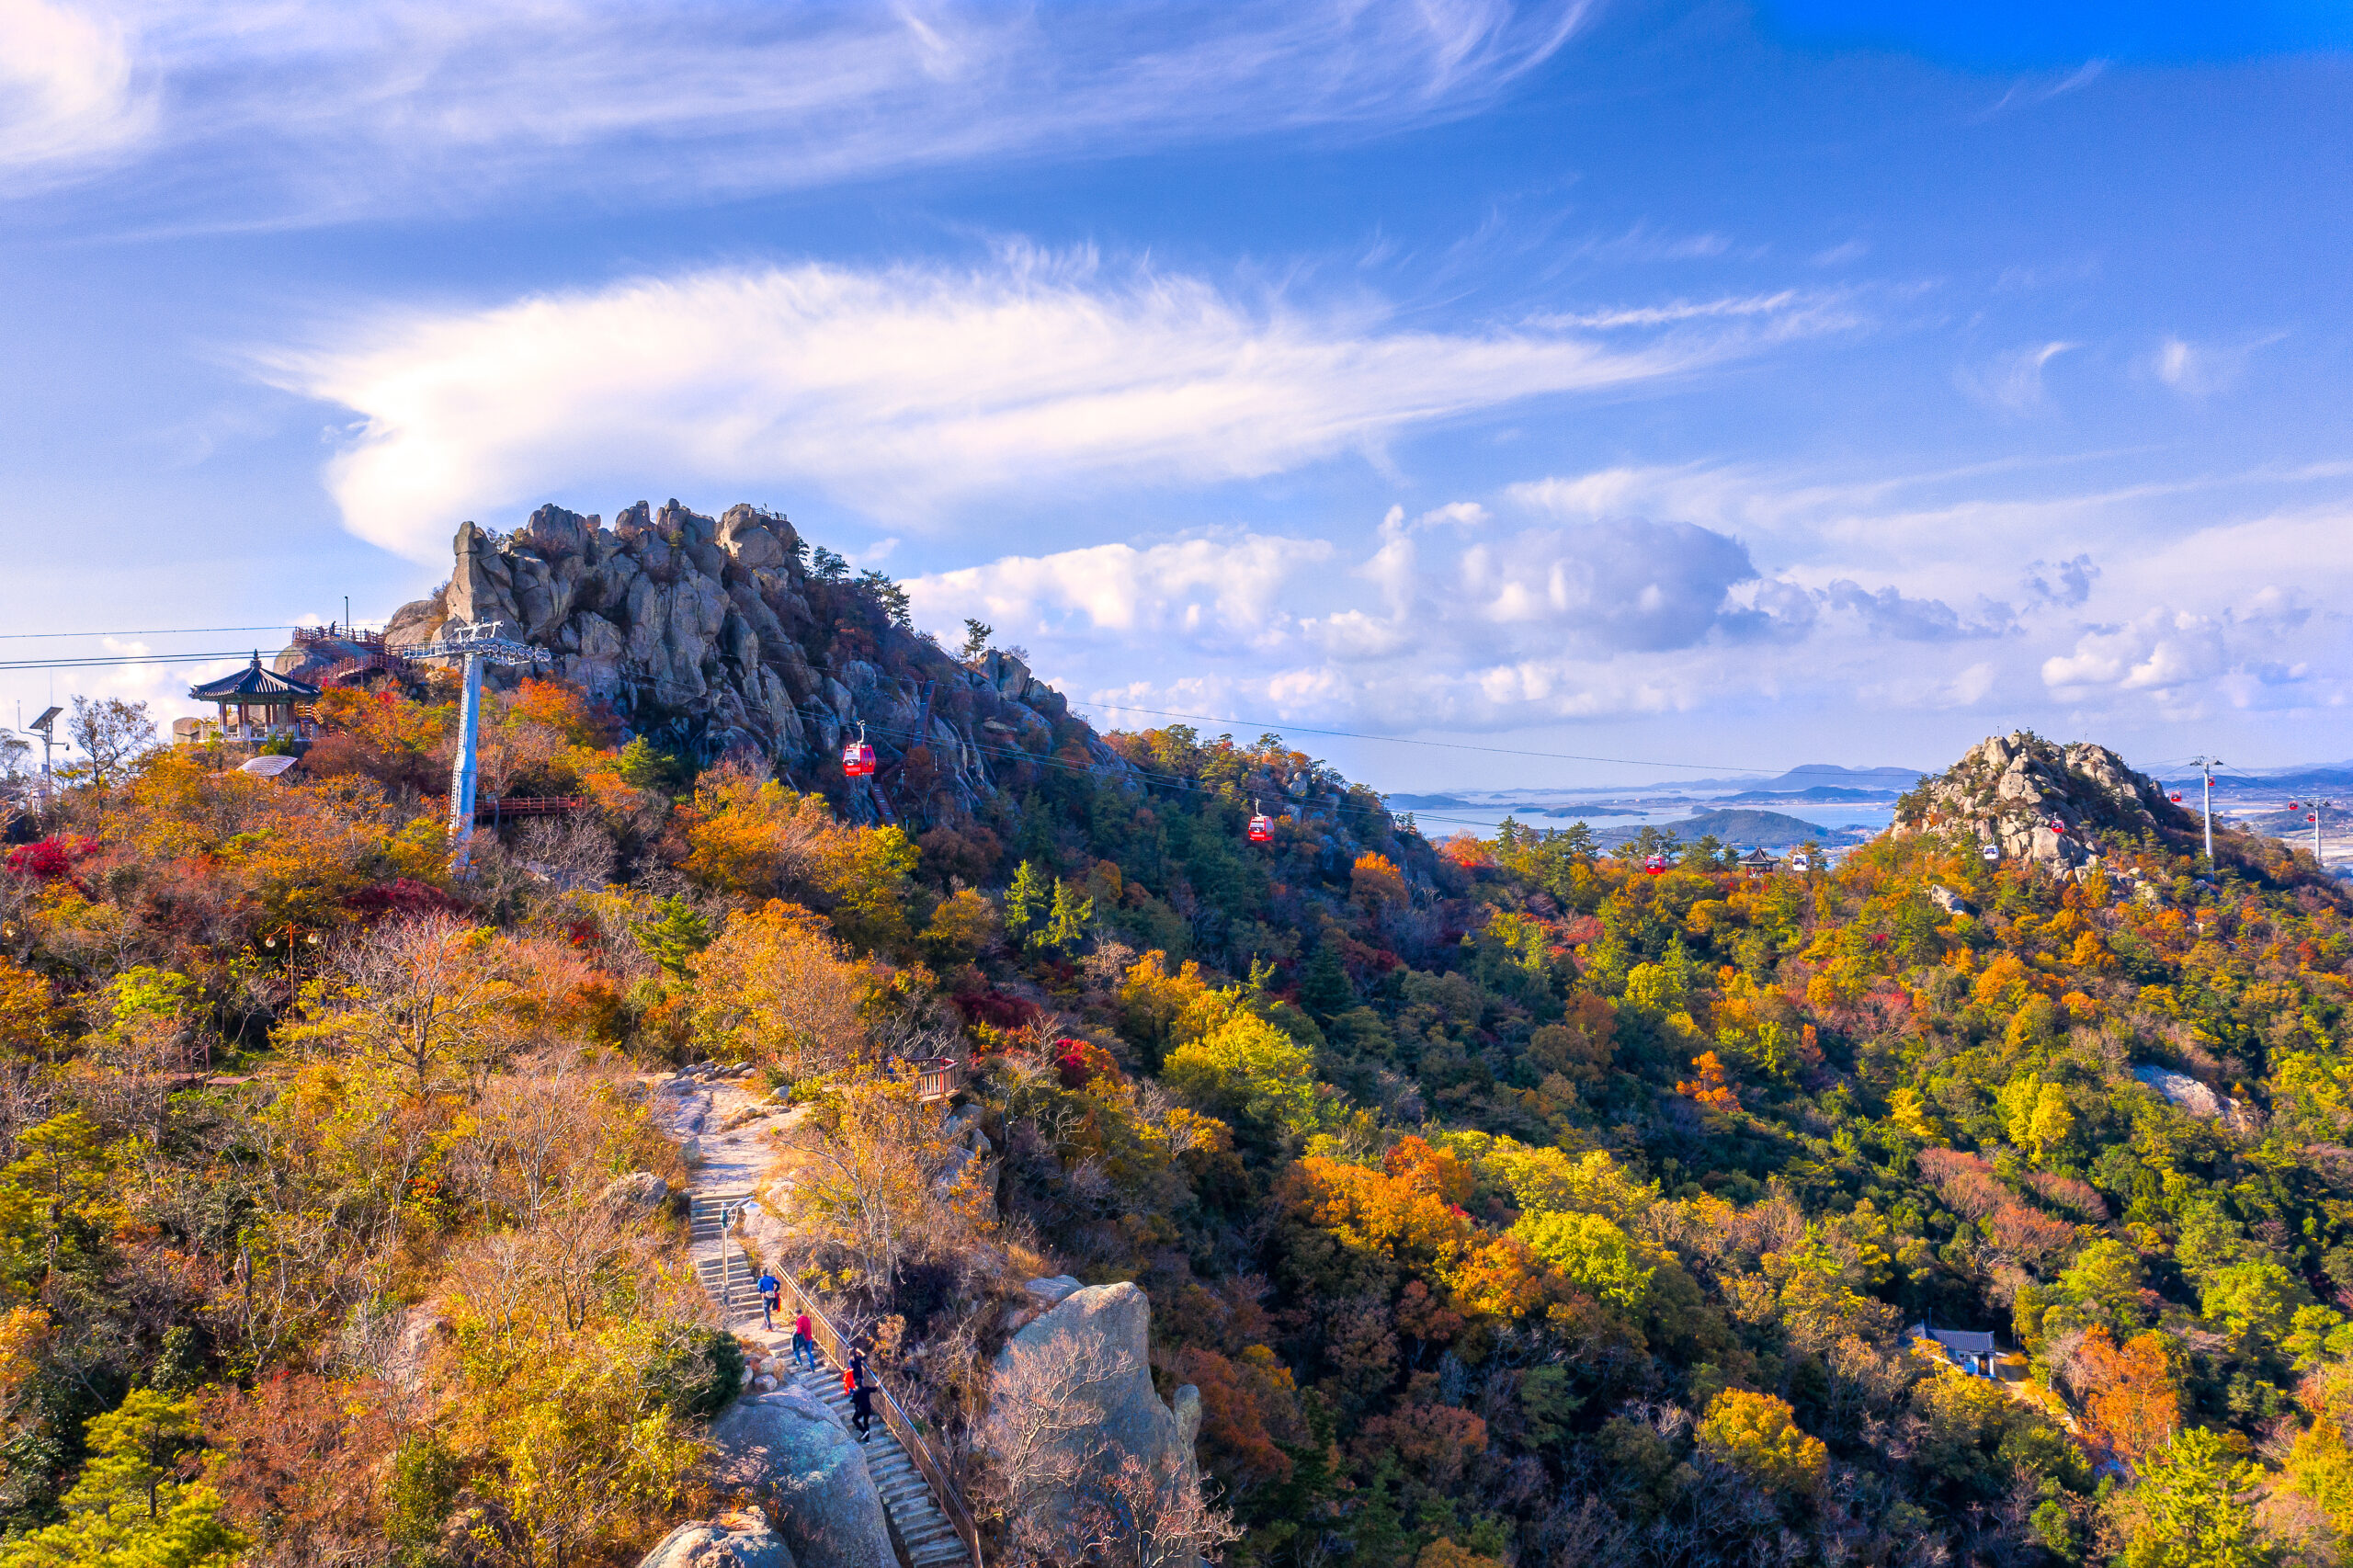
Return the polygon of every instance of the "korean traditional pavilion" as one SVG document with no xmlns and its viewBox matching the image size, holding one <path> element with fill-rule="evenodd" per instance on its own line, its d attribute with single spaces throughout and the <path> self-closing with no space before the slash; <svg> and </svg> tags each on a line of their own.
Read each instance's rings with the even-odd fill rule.
<svg viewBox="0 0 2353 1568">
<path fill-rule="evenodd" d="M 189 694 L 194 700 L 217 704 L 220 718 L 206 737 L 233 743 L 260 741 L 278 736 L 309 739 L 314 725 L 299 712 L 319 698 L 321 687 L 265 668 L 256 650 L 248 667 L 234 675 L 193 687 Z"/>
</svg>

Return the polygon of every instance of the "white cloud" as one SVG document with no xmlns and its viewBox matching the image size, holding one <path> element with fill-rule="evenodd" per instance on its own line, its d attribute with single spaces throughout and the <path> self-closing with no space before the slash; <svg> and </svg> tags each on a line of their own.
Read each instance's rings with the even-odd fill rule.
<svg viewBox="0 0 2353 1568">
<path fill-rule="evenodd" d="M 1994 690 L 2000 672 L 1991 660 L 1977 662 L 1955 672 L 1934 670 L 1869 682 L 1859 688 L 1857 696 L 1869 708 L 1882 709 L 1943 710 L 1975 707 Z"/>
<path fill-rule="evenodd" d="M 557 0 L 363 0 L 330 6 L 258 0 L 113 0 L 68 14 L 41 0 L 8 0 L 0 16 L 29 17 L 52 96 L 66 106 L 121 104 L 130 64 L 165 84 L 165 112 L 137 129 L 153 166 L 143 194 L 218 220 L 226 196 L 244 221 L 301 222 L 575 188 L 592 180 L 600 199 L 620 187 L 672 198 L 807 187 L 880 173 L 1039 152 L 1098 155 L 1151 144 L 1311 126 L 1412 124 L 1472 112 L 1557 51 L 1583 20 L 1586 0 L 1342 0 L 1037 8 L 923 0 L 894 6 L 805 6 L 729 0 L 694 6 Z M 51 136 L 43 157 L 79 156 L 74 138 Z"/>
<path fill-rule="evenodd" d="M 2080 346 L 2069 342 L 2054 341 L 2009 352 L 1982 365 L 1966 366 L 1956 372 L 1955 382 L 1966 394 L 2001 412 L 2016 415 L 2031 412 L 2043 406 L 2046 401 L 2045 369 L 2054 358 Z"/>
<path fill-rule="evenodd" d="M 2143 361 L 2147 371 L 2165 386 L 2187 399 L 2199 400 L 2233 389 L 2241 381 L 2256 350 L 2281 340 L 2285 334 L 2274 334 L 2239 345 L 2199 344 L 2168 335 Z"/>
<path fill-rule="evenodd" d="M 956 498 L 1059 483 L 1199 483 L 1265 475 L 1347 450 L 1370 451 L 1398 432 L 1533 395 L 1628 385 L 1688 371 L 1790 329 L 1779 322 L 1600 345 L 1574 335 L 1511 327 L 1460 335 L 1397 328 L 1377 304 L 1326 310 L 1240 301 L 1199 279 L 1141 269 L 1113 279 L 1086 255 L 1051 256 L 1010 246 L 991 265 L 965 272 L 925 266 L 863 271 L 819 264 L 635 280 L 483 310 L 400 315 L 315 349 L 269 354 L 265 371 L 282 385 L 357 412 L 357 431 L 329 467 L 329 485 L 356 533 L 421 561 L 438 560 L 458 520 L 495 516 L 604 475 L 660 473 L 684 483 L 813 483 L 869 514 L 921 524 Z"/>
<path fill-rule="evenodd" d="M 2094 59 L 2078 67 L 2063 78 L 2054 81 L 2047 75 L 2023 78 L 2010 86 L 2000 98 L 1975 117 L 1980 120 L 1990 119 L 2008 108 L 2038 106 L 2088 85 L 2099 79 L 2105 73 L 2107 62 Z"/>
<path fill-rule="evenodd" d="M 995 625 L 1002 642 L 1063 633 L 1082 640 L 1102 632 L 1127 639 L 1218 639 L 1255 645 L 1281 631 L 1290 621 L 1276 602 L 1299 572 L 1330 560 L 1334 549 L 1326 542 L 1245 534 L 1232 539 L 1195 539 L 1142 547 L 1118 542 L 1039 557 L 1009 556 L 984 565 L 912 578 L 904 584 L 918 619 L 930 625 L 951 624 L 969 615 Z"/>
<path fill-rule="evenodd" d="M 2154 608 L 2124 625 L 2092 629 L 2080 636 L 2073 653 L 2046 659 L 2041 669 L 2045 684 L 2057 690 L 2079 692 L 2097 687 L 2165 692 L 2222 674 L 2230 665 L 2222 624 L 2214 619 L 2180 610 Z"/>
<path fill-rule="evenodd" d="M 0 189 L 53 180 L 139 141 L 153 121 L 153 100 L 134 87 L 129 40 L 120 24 L 46 0 L 0 0 Z"/>
<path fill-rule="evenodd" d="M 2342 501 L 2288 510 L 2254 508 L 2206 527 L 2160 528 L 2149 508 L 2177 503 L 2211 516 L 2223 479 L 1924 506 L 1914 491 L 1949 485 L 1981 494 L 1982 472 L 1844 480 L 1699 466 L 1620 469 L 1528 483 L 1502 497 L 1561 523 L 1517 529 L 1429 527 L 1478 503 L 1449 503 L 1414 517 L 1393 506 L 1365 539 L 1354 568 L 1250 573 L 1271 595 L 1254 601 L 1246 634 L 1193 639 L 1182 682 L 1162 673 L 1170 609 L 1125 616 L 1141 632 L 1109 631 L 1107 618 L 1064 619 L 1052 636 L 1054 665 L 1078 674 L 1069 689 L 1153 708 L 1393 732 L 1442 727 L 1478 730 L 1701 711 L 1745 718 L 1777 704 L 1893 716 L 1980 715 L 1990 728 L 2020 722 L 2136 733 L 2235 710 L 2259 714 L 2331 710 L 2353 701 L 2353 618 L 2329 608 L 2353 597 L 2353 524 Z M 1893 553 L 1907 569 L 1892 583 L 1870 563 Z M 1688 502 L 1699 521 L 1652 522 Z M 2257 472 L 2234 483 L 2266 487 L 2288 481 Z M 1767 531 L 1754 557 L 1744 538 L 1755 524 Z"/>
<path fill-rule="evenodd" d="M 1563 328 L 1597 330 L 1632 326 L 1654 326 L 1702 319 L 1768 315 L 1786 312 L 1802 301 L 1796 290 L 1781 290 L 1771 294 L 1745 296 L 1695 302 L 1679 301 L 1665 305 L 1621 308 L 1605 311 L 1540 317 L 1536 324 Z"/>
</svg>

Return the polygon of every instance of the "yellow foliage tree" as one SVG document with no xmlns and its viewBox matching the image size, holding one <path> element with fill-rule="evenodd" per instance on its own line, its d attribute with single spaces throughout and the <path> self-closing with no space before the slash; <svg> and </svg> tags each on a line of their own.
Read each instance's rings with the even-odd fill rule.
<svg viewBox="0 0 2353 1568">
<path fill-rule="evenodd" d="M 1825 1445 L 1797 1426 L 1790 1404 L 1774 1396 L 1727 1388 L 1712 1398 L 1696 1433 L 1699 1449 L 1760 1483 L 1783 1491 L 1810 1490 L 1822 1476 L 1827 1459 Z"/>
<path fill-rule="evenodd" d="M 757 909 L 735 915 L 698 960 L 689 1009 L 695 1039 L 712 1057 L 766 1062 L 795 1080 L 839 1072 L 866 1054 L 867 1034 L 859 1014 L 864 971 L 848 959 L 818 918 L 801 906 L 771 900 Z"/>
</svg>

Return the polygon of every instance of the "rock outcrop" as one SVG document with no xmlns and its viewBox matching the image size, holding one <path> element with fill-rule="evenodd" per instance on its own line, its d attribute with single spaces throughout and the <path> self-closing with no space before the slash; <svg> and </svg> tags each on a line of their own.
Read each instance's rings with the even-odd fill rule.
<svg viewBox="0 0 2353 1568">
<path fill-rule="evenodd" d="M 627 731 L 698 767 L 734 751 L 763 755 L 780 775 L 806 788 L 847 788 L 851 815 L 893 822 L 911 812 L 930 821 L 969 816 L 1002 786 L 1028 787 L 1040 767 L 1077 767 L 1134 787 L 1134 771 L 1014 655 L 995 652 L 970 666 L 911 631 L 889 585 L 851 581 L 840 570 L 812 572 L 799 534 L 786 518 L 741 504 L 712 519 L 671 501 L 657 511 L 642 501 L 621 511 L 609 529 L 600 517 L 542 506 L 521 529 L 501 537 L 467 522 L 456 533 L 451 579 L 434 597 L 402 608 L 386 633 L 393 650 L 430 642 L 446 621 L 492 621 L 553 653 L 555 672 L 608 703 Z M 840 777 L 837 754 L 863 722 L 881 767 L 877 778 L 850 784 Z"/>
<path fill-rule="evenodd" d="M 738 1400 L 713 1422 L 714 1478 L 721 1490 L 755 1497 L 769 1506 L 797 1568 L 897 1568 L 886 1517 L 856 1437 L 833 1410 L 795 1385 Z"/>
<path fill-rule="evenodd" d="M 1198 1390 L 1188 1384 L 1175 1390 L 1172 1403 L 1163 1403 L 1154 1389 L 1149 1362 L 1151 1301 L 1132 1282 L 1065 1290 L 1067 1277 L 1031 1282 L 1032 1296 L 1059 1300 L 1017 1331 L 996 1359 L 998 1398 L 1021 1386 L 1025 1357 L 1032 1368 L 1084 1384 L 1084 1397 L 1098 1417 L 1063 1441 L 1099 1446 L 1108 1466 L 1115 1469 L 1122 1457 L 1134 1456 L 1154 1474 L 1181 1473 L 1190 1481 L 1198 1479 L 1194 1449 L 1202 1412 Z M 1085 1470 L 1083 1456 L 1066 1456 L 1072 1471 Z"/>
<path fill-rule="evenodd" d="M 2071 872 L 2099 858 L 2104 840 L 2113 835 L 2175 845 L 2193 827 L 2193 818 L 2170 801 L 2157 781 L 2131 769 L 2116 754 L 2098 744 L 2081 743 L 2061 746 L 2025 731 L 1989 738 L 1972 749 L 1950 769 L 1903 798 L 1890 831 L 1897 836 L 1926 833 L 1964 833 L 1997 849 L 2003 858 L 2029 858 L 2055 871 Z"/>
<path fill-rule="evenodd" d="M 740 1510 L 709 1521 L 691 1522 L 678 1527 L 641 1561 L 638 1568 L 798 1568 L 784 1540 L 759 1513 Z"/>
<path fill-rule="evenodd" d="M 598 1203 L 619 1213 L 638 1216 L 651 1215 L 668 1199 L 670 1188 L 663 1178 L 651 1172 L 639 1171 L 618 1177 L 607 1185 L 599 1194 Z"/>
</svg>

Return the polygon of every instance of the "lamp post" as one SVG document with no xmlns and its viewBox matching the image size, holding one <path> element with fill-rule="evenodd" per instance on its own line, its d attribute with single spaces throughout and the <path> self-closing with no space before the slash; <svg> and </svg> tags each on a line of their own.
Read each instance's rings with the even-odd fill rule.
<svg viewBox="0 0 2353 1568">
<path fill-rule="evenodd" d="M 459 742 L 452 766 L 449 831 L 452 846 L 452 873 L 462 880 L 469 868 L 478 776 L 477 756 L 483 666 L 486 663 L 532 667 L 552 663 L 548 651 L 500 634 L 504 622 L 492 620 L 445 628 L 440 637 L 412 653 L 413 658 L 459 659 L 462 673 Z"/>
</svg>

